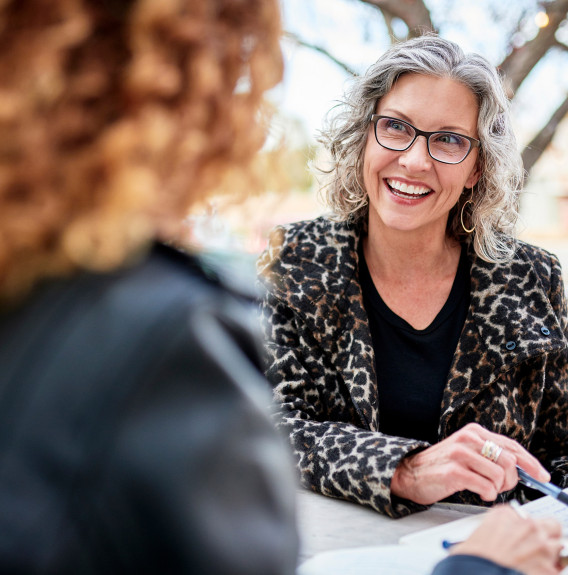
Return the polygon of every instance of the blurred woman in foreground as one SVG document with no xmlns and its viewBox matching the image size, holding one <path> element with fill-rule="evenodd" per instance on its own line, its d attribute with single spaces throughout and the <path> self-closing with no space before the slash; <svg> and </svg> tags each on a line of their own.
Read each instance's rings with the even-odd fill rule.
<svg viewBox="0 0 568 575">
<path fill-rule="evenodd" d="M 206 196 L 229 170 L 246 172 L 248 163 L 263 142 L 263 126 L 257 122 L 263 92 L 281 78 L 278 5 L 273 0 L 16 0 L 0 3 L 0 292 L 2 308 L 0 323 L 0 571 L 4 573 L 158 573 L 293 574 L 297 539 L 293 522 L 293 481 L 284 449 L 263 411 L 268 402 L 248 308 L 222 285 L 204 274 L 197 259 L 163 246 L 175 237 L 190 205 Z"/>
</svg>

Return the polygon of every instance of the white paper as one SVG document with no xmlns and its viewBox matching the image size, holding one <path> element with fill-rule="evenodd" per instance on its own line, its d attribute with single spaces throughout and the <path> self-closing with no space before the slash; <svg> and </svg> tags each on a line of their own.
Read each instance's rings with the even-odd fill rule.
<svg viewBox="0 0 568 575">
<path fill-rule="evenodd" d="M 401 537 L 399 543 L 406 545 L 418 545 L 430 547 L 441 547 L 444 541 L 458 542 L 463 540 L 471 534 L 483 519 L 485 513 L 463 518 Z M 539 518 L 552 517 L 561 523 L 563 528 L 565 537 L 568 537 L 568 506 L 548 495 L 520 506 L 522 510 L 531 516 Z"/>
<path fill-rule="evenodd" d="M 550 496 L 546 496 L 528 503 L 521 507 L 532 516 L 541 518 L 548 517 L 552 517 L 562 524 L 563 529 L 565 536 L 568 535 L 568 506 Z"/>
</svg>

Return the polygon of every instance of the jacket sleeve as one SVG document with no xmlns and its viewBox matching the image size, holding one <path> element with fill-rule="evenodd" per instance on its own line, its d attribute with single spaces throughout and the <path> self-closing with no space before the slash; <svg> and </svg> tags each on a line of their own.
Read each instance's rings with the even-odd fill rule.
<svg viewBox="0 0 568 575">
<path fill-rule="evenodd" d="M 399 517 L 427 508 L 410 501 L 399 499 L 390 493 L 390 484 L 394 471 L 401 459 L 412 452 L 428 446 L 425 442 L 390 436 L 371 430 L 357 412 L 345 383 L 316 341 L 302 323 L 302 319 L 286 304 L 267 292 L 262 302 L 261 310 L 266 342 L 266 374 L 274 389 L 274 397 L 279 425 L 290 439 L 303 485 L 325 495 L 350 500 L 373 508 L 392 517 Z"/>
<path fill-rule="evenodd" d="M 551 354 L 546 359 L 546 368 L 544 376 L 544 390 L 543 399 L 538 418 L 537 427 L 534 438 L 535 454 L 551 473 L 553 482 L 564 488 L 568 487 L 568 349 L 566 348 Z M 562 277 L 562 271 L 559 261 L 555 256 L 551 256 L 551 268 L 549 294 L 550 301 L 559 326 L 565 341 L 568 346 L 568 310 L 565 287 Z"/>
<path fill-rule="evenodd" d="M 221 573 L 230 575 L 293 575 L 298 551 L 294 512 L 295 484 L 288 447 L 278 435 L 266 412 L 270 395 L 261 372 L 257 343 L 234 309 L 217 301 L 186 313 L 176 308 L 161 326 L 155 326 L 152 346 L 144 350 L 152 359 L 144 376 L 124 407 L 112 447 L 101 468 L 95 504 L 88 529 L 95 532 L 94 517 L 105 540 L 95 542 L 106 549 L 105 556 L 114 556 L 125 566 L 122 573 Z"/>
<path fill-rule="evenodd" d="M 444 559 L 436 566 L 431 575 L 523 575 L 519 571 L 502 566 L 484 558 L 470 555 L 453 555 Z"/>
</svg>

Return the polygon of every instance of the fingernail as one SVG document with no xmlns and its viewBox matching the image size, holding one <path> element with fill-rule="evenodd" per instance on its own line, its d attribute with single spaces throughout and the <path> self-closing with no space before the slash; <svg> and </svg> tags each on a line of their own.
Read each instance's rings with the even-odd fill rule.
<svg viewBox="0 0 568 575">
<path fill-rule="evenodd" d="M 551 480 L 551 476 L 549 472 L 547 470 L 543 469 L 541 471 L 541 480 L 548 482 Z"/>
</svg>

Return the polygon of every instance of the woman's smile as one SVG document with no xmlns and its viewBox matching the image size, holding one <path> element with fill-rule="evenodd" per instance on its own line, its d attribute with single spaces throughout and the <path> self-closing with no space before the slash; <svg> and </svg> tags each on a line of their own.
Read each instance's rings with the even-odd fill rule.
<svg viewBox="0 0 568 575">
<path fill-rule="evenodd" d="M 391 193 L 395 196 L 404 200 L 410 200 L 412 201 L 421 200 L 433 193 L 432 189 L 420 184 L 407 183 L 401 180 L 389 178 L 385 178 L 384 181 Z"/>
</svg>

